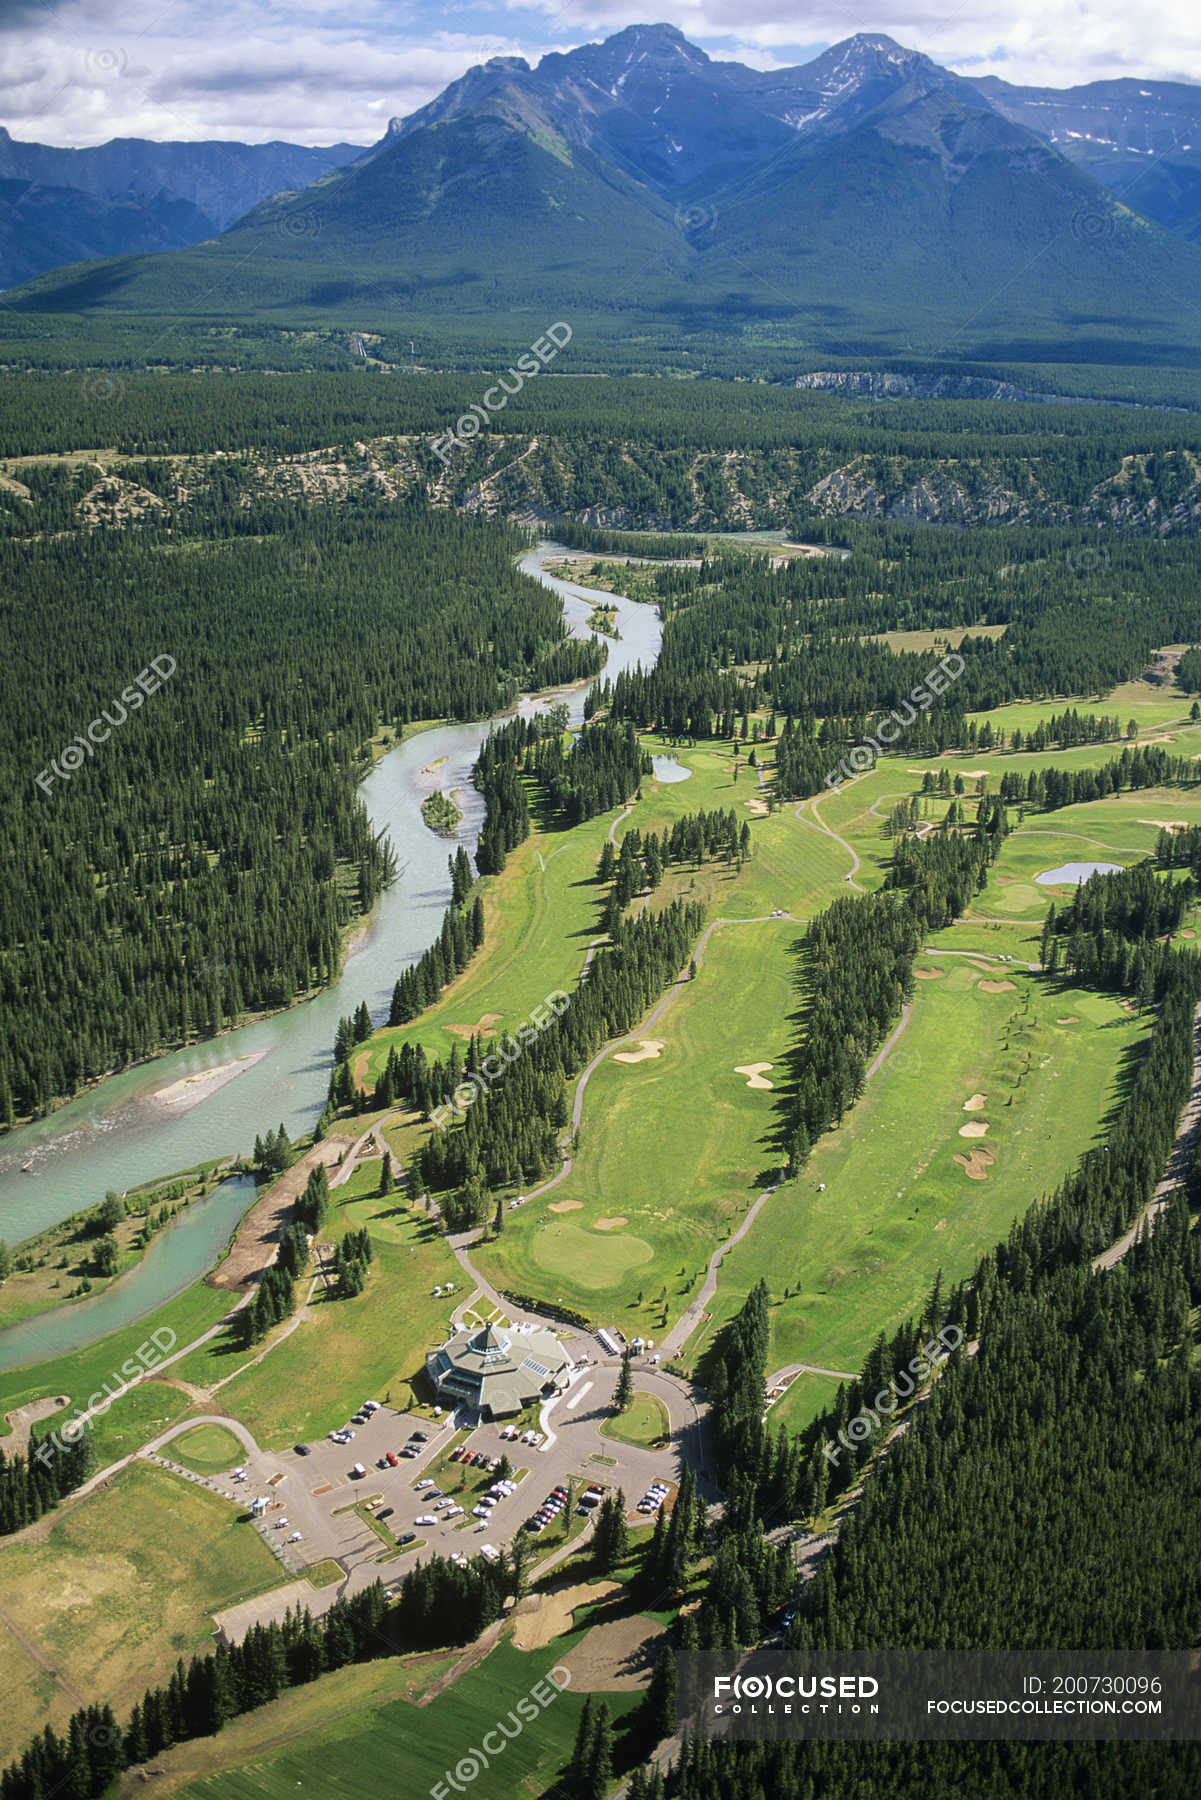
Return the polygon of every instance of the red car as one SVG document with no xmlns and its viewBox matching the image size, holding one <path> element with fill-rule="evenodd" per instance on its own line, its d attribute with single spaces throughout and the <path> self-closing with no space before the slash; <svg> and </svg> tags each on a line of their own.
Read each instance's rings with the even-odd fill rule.
<svg viewBox="0 0 1201 1800">
<path fill-rule="evenodd" d="M 399 1459 L 395 1452 L 389 1451 L 387 1454 L 387 1461 L 389 1465 L 393 1467 L 398 1466 Z"/>
</svg>

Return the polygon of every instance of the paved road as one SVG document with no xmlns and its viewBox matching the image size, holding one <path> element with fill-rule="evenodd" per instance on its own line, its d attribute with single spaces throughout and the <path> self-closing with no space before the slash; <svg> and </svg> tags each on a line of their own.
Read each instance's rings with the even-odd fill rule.
<svg viewBox="0 0 1201 1800">
<path fill-rule="evenodd" d="M 1154 1195 L 1132 1227 L 1110 1247 L 1093 1259 L 1093 1269 L 1111 1269 L 1124 1258 L 1138 1238 L 1153 1229 L 1155 1219 L 1166 1207 L 1171 1197 L 1186 1181 L 1201 1127 L 1201 1005 L 1194 1016 L 1194 1061 L 1192 1085 L 1178 1124 L 1177 1133 L 1163 1177 L 1158 1184 Z"/>
<path fill-rule="evenodd" d="M 720 1266 L 725 1257 L 747 1234 L 762 1208 L 778 1189 L 778 1182 L 764 1190 L 751 1206 L 738 1229 L 717 1248 L 710 1260 L 704 1284 L 688 1307 L 660 1344 L 660 1353 L 669 1360 L 677 1356 L 690 1336 L 705 1316 L 707 1306 L 716 1293 Z"/>
<path fill-rule="evenodd" d="M 826 796 L 816 795 L 798 803 L 794 810 L 794 816 L 803 823 L 808 823 L 835 841 L 850 856 L 852 867 L 844 879 L 859 892 L 867 892 L 855 878 L 861 866 L 860 858 L 848 841 L 830 827 L 821 817 L 817 809 L 819 801 Z M 843 789 L 862 777 L 852 777 L 850 781 L 842 784 Z M 809 815 L 804 812 L 806 805 L 811 809 Z"/>
<path fill-rule="evenodd" d="M 907 1002 L 903 1004 L 901 1017 L 896 1027 L 882 1046 L 866 1070 L 866 1078 L 873 1076 L 883 1063 L 910 1022 L 911 1012 L 911 1004 Z"/>
</svg>

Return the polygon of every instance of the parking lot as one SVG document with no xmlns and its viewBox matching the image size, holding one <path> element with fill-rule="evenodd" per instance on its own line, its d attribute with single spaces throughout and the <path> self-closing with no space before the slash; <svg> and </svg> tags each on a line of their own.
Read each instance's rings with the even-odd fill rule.
<svg viewBox="0 0 1201 1800">
<path fill-rule="evenodd" d="M 557 1490 L 624 1489 L 631 1524 L 649 1522 L 636 1506 L 654 1482 L 669 1506 L 679 1472 L 682 1432 L 673 1431 L 670 1444 L 655 1449 L 621 1443 L 599 1430 L 610 1413 L 618 1365 L 614 1362 L 577 1368 L 567 1392 L 544 1409 L 540 1419 L 481 1424 L 467 1430 L 449 1414 L 437 1421 L 382 1405 L 349 1426 L 355 1436 L 341 1443 L 325 1438 L 279 1453 L 247 1452 L 243 1478 L 213 1477 L 209 1485 L 250 1512 L 253 1500 L 267 1500 L 267 1510 L 254 1523 L 291 1575 L 331 1559 L 344 1570 L 344 1580 L 307 1590 L 306 1603 L 320 1613 L 338 1596 L 380 1580 L 391 1586 L 420 1558 L 432 1554 L 473 1556 L 485 1545 L 501 1550 Z M 297 1598 L 288 1587 L 236 1608 L 236 1617 L 218 1620 L 228 1635 L 238 1636 L 253 1620 L 271 1617 Z M 505 1455 L 510 1460 L 512 1485 L 476 1516 L 474 1510 L 498 1481 L 492 1465 Z M 529 1534 L 535 1561 L 562 1544 L 560 1530 Z M 540 1444 L 523 1443 L 520 1435 L 532 1428 L 541 1434 Z M 660 1381 L 647 1371 L 647 1386 Z"/>
</svg>

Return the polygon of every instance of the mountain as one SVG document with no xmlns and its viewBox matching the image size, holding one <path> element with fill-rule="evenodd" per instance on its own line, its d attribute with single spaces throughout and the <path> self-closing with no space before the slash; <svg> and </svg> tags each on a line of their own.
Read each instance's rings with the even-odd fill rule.
<svg viewBox="0 0 1201 1800">
<path fill-rule="evenodd" d="M 1145 217 L 1193 240 L 1201 239 L 1201 89 L 1187 84 L 1126 79 L 1096 82 L 1065 90 L 1016 87 L 990 76 L 972 84 L 1004 116 L 1044 138 Z"/>
<path fill-rule="evenodd" d="M 158 312 L 211 317 L 217 292 L 223 315 L 334 322 L 487 341 L 516 355 L 526 321 L 572 320 L 578 347 L 655 342 L 668 361 L 687 363 L 717 341 L 800 353 L 1173 361 L 1196 354 L 1201 328 L 1183 299 L 1201 283 L 1201 251 L 1117 200 L 1040 128 L 1008 115 L 1017 107 L 880 34 L 856 36 L 800 68 L 763 72 L 711 59 L 670 26 L 640 26 L 538 63 L 503 57 L 473 69 L 365 152 L 304 190 L 267 198 L 219 237 L 190 251 L 65 268 L 6 297 L 16 310 Z"/>
<path fill-rule="evenodd" d="M 105 199 L 77 189 L 42 185 L 31 181 L 0 177 L 0 270 L 9 282 L 24 281 L 79 257 L 96 258 L 182 249 L 214 234 L 211 222 L 186 200 L 159 194 L 137 202 Z"/>
<path fill-rule="evenodd" d="M 0 126 L 0 283 L 10 286 L 56 266 L 85 258 L 182 248 L 216 235 L 274 192 L 303 187 L 362 153 L 361 147 L 344 144 L 318 149 L 277 142 L 259 145 L 224 142 L 158 143 L 142 139 L 117 139 L 93 148 L 73 149 L 16 141 Z"/>
</svg>

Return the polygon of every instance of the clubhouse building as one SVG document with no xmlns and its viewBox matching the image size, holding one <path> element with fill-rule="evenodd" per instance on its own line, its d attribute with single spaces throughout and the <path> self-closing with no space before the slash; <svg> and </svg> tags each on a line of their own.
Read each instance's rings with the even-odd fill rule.
<svg viewBox="0 0 1201 1800">
<path fill-rule="evenodd" d="M 427 1354 L 426 1369 L 441 1406 L 467 1408 L 482 1420 L 511 1417 L 527 1407 L 564 1389 L 572 1366 L 558 1339 L 547 1329 L 501 1331 L 491 1325 L 458 1332 L 438 1349 Z"/>
</svg>

